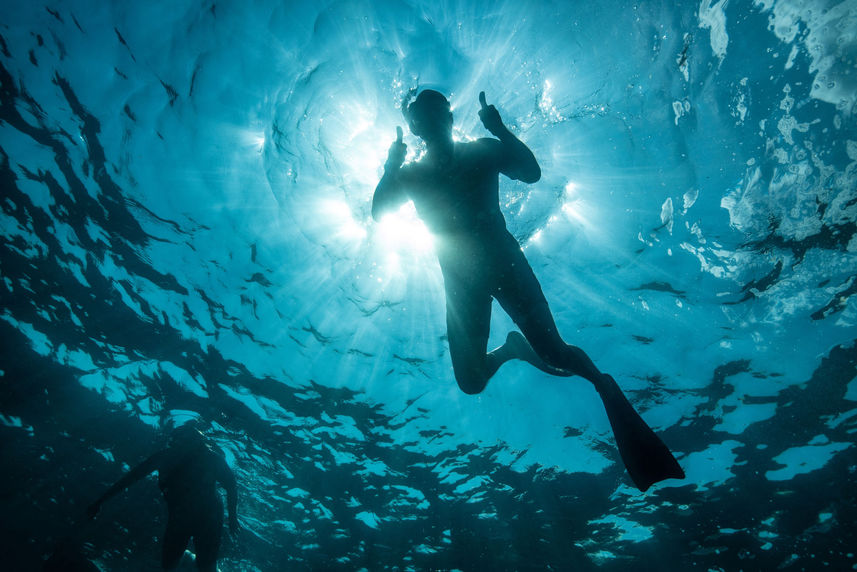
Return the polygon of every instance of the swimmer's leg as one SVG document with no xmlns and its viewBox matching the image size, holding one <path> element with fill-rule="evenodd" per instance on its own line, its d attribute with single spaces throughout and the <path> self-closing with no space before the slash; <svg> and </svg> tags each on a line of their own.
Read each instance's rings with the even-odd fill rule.
<svg viewBox="0 0 857 572">
<path fill-rule="evenodd" d="M 610 423 L 623 462 L 632 480 L 639 490 L 645 491 L 654 483 L 671 478 L 684 478 L 684 473 L 667 447 L 636 411 L 627 399 L 612 376 L 600 373 L 583 351 L 578 348 L 566 344 L 560 340 L 547 341 L 547 350 L 541 344 L 541 340 L 536 344 L 544 358 L 549 374 L 552 367 L 563 373 L 555 374 L 565 376 L 576 374 L 581 375 L 592 382 L 600 396 Z M 539 340 L 538 336 L 532 334 L 533 338 Z"/>
<path fill-rule="evenodd" d="M 490 324 L 491 300 L 488 296 L 480 296 L 456 290 L 451 297 L 448 288 L 447 305 L 447 334 L 451 360 L 455 377 L 461 390 L 468 394 L 478 394 L 484 389 L 488 381 L 500 364 L 495 357 L 489 357 L 486 352 Z"/>
<path fill-rule="evenodd" d="M 447 336 L 455 377 L 461 390 L 469 394 L 478 394 L 484 389 L 488 381 L 503 363 L 511 359 L 518 359 L 517 351 L 508 343 L 487 354 L 487 347 L 490 325 L 492 298 L 487 289 L 477 280 L 458 279 L 452 273 L 444 276 L 446 298 Z"/>
<path fill-rule="evenodd" d="M 222 506 L 218 499 L 214 499 L 207 514 L 198 514 L 193 536 L 197 558 L 196 562 L 199 572 L 217 572 L 217 561 L 221 542 L 222 522 Z"/>
<path fill-rule="evenodd" d="M 573 371 L 550 366 L 538 355 L 524 336 L 520 332 L 512 331 L 508 333 L 507 338 L 504 344 L 493 351 L 488 355 L 496 355 L 498 359 L 503 360 L 499 363 L 514 359 L 522 360 L 532 365 L 542 371 L 555 376 L 568 377 L 578 375 Z"/>
<path fill-rule="evenodd" d="M 593 383 L 604 405 L 622 459 L 634 484 L 644 492 L 654 483 L 670 478 L 684 478 L 684 473 L 667 447 L 634 409 L 611 376 L 601 373 L 582 349 L 565 343 L 559 335 L 552 315 L 539 285 L 528 264 L 525 269 L 519 266 L 517 276 L 505 283 L 498 300 L 523 331 L 526 341 L 511 334 L 504 347 L 543 371 L 562 376 L 579 375 Z M 536 357 L 527 351 L 527 345 Z"/>
<path fill-rule="evenodd" d="M 589 357 L 581 348 L 565 343 L 560 336 L 550 309 L 539 284 L 528 263 L 522 258 L 516 265 L 514 273 L 506 274 L 503 287 L 497 290 L 495 296 L 503 308 L 520 328 L 523 334 L 513 331 L 508 334 L 505 344 L 495 351 L 502 355 L 505 359 L 520 359 L 549 374 L 562 377 L 581 376 L 597 387 L 601 384 L 604 376 Z"/>
<path fill-rule="evenodd" d="M 520 332 L 512 331 L 508 333 L 504 344 L 489 353 L 489 356 L 496 360 L 501 364 L 511 360 L 520 360 L 528 363 L 544 372 L 552 375 L 568 377 L 575 374 L 549 366 L 538 356 L 524 336 Z"/>
<path fill-rule="evenodd" d="M 166 570 L 172 570 L 178 566 L 184 554 L 190 539 L 191 533 L 188 527 L 178 522 L 176 518 L 168 517 L 168 521 L 165 533 L 162 542 L 162 567 Z"/>
</svg>

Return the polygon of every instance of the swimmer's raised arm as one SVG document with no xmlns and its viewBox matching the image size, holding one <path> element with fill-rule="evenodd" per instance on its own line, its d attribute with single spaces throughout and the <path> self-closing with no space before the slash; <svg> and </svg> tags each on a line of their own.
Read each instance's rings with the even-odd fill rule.
<svg viewBox="0 0 857 572">
<path fill-rule="evenodd" d="M 103 503 L 139 480 L 158 469 L 164 455 L 164 451 L 156 453 L 132 469 L 113 485 L 98 499 L 87 508 L 87 514 L 90 518 L 94 518 L 98 513 Z"/>
<path fill-rule="evenodd" d="M 397 125 L 397 138 L 389 148 L 384 174 L 376 187 L 373 198 L 372 211 L 373 217 L 377 222 L 382 215 L 404 202 L 404 197 L 399 177 L 401 167 L 404 162 L 408 146 L 402 142 L 403 135 L 402 128 Z"/>
<path fill-rule="evenodd" d="M 479 93 L 479 99 L 481 108 L 478 114 L 485 128 L 501 141 L 504 147 L 503 159 L 499 170 L 511 178 L 527 183 L 535 183 L 540 179 L 541 173 L 540 167 L 531 150 L 512 133 L 508 129 L 503 123 L 499 113 L 494 105 L 487 105 L 484 91 Z"/>
</svg>

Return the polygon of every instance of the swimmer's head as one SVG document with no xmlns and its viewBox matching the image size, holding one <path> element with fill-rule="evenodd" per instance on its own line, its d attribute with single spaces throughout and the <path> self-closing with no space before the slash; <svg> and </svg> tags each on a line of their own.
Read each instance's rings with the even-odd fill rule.
<svg viewBox="0 0 857 572">
<path fill-rule="evenodd" d="M 199 424 L 195 421 L 190 421 L 172 430 L 169 440 L 171 447 L 192 447 L 206 444 L 206 440 L 205 435 L 200 431 Z"/>
<path fill-rule="evenodd" d="M 426 88 L 416 98 L 404 111 L 411 132 L 421 138 L 428 141 L 439 138 L 451 138 L 452 128 L 452 115 L 449 101 L 441 93 Z"/>
</svg>

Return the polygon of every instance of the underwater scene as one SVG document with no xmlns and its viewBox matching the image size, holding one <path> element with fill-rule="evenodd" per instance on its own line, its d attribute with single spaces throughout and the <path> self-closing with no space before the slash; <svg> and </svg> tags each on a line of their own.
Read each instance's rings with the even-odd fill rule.
<svg viewBox="0 0 857 572">
<path fill-rule="evenodd" d="M 408 570 L 732 571 L 857 570 L 857 0 L 535 1 L 316 0 L 4 1 L 0 25 L 0 454 L 2 567 L 7 570 Z"/>
</svg>

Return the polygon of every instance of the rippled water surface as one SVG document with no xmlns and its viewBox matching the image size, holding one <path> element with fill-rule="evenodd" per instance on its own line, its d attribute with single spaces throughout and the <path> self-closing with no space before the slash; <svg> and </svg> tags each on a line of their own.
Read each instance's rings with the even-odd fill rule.
<svg viewBox="0 0 857 572">
<path fill-rule="evenodd" d="M 165 443 L 170 427 L 196 417 L 238 475 L 241 536 L 224 540 L 220 570 L 353 569 L 769 570 L 850 569 L 855 566 L 857 370 L 857 2 L 814 0 L 659 2 L 177 2 L 4 2 L 0 36 L 0 340 L 0 446 L 4 559 L 15 570 L 33 570 L 59 546 L 71 546 L 106 570 L 157 570 L 165 515 L 152 479 L 113 499 L 95 522 L 84 519 L 84 507 L 124 472 Z M 442 282 L 429 235 L 409 207 L 377 224 L 369 216 L 372 193 L 401 116 L 397 106 L 409 91 L 428 86 L 450 95 L 459 140 L 487 135 L 477 116 L 480 90 L 537 156 L 544 176 L 534 186 L 501 179 L 501 207 L 542 284 L 562 333 L 615 377 L 639 411 L 675 452 L 687 475 L 638 493 L 625 473 L 597 394 L 582 380 L 551 378 L 520 362 L 506 364 L 481 395 L 468 397 L 457 389 L 446 346 Z M 500 344 L 513 323 L 499 310 L 493 317 L 491 344 Z M 405 131 L 412 159 L 422 152 L 419 141 Z"/>
</svg>

